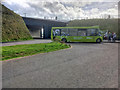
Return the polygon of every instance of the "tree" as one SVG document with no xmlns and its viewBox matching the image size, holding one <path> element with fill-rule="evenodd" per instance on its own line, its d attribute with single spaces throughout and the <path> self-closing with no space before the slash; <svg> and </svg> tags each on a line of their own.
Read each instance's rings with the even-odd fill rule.
<svg viewBox="0 0 120 90">
<path fill-rule="evenodd" d="M 56 15 L 55 20 L 57 20 L 57 16 Z"/>
<path fill-rule="evenodd" d="M 108 19 L 112 18 L 110 17 L 112 16 L 108 15 Z"/>
</svg>

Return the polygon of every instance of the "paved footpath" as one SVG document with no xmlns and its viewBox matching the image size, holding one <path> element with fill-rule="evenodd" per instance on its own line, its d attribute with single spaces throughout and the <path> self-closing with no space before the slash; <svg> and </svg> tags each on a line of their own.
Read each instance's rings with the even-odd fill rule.
<svg viewBox="0 0 120 90">
<path fill-rule="evenodd" d="M 27 44 L 33 44 L 44 43 L 48 43 L 53 42 L 49 39 L 36 39 L 32 40 L 24 41 L 10 42 L 6 43 L 2 43 L 2 46 L 10 46 L 14 45 Z"/>
<path fill-rule="evenodd" d="M 50 52 L 48 53 L 35 55 L 28 57 L 17 59 L 7 61 L 3 61 L 2 67 L 3 75 L 3 88 L 117 88 L 118 86 L 118 43 L 104 43 L 100 44 L 90 43 L 67 43 L 72 45 L 72 48 L 58 51 Z"/>
</svg>

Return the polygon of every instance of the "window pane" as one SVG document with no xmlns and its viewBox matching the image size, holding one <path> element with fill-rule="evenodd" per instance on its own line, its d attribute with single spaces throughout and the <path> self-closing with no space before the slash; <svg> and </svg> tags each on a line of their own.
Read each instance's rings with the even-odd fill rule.
<svg viewBox="0 0 120 90">
<path fill-rule="evenodd" d="M 53 36 L 60 36 L 60 33 L 61 29 L 54 29 L 53 32 Z"/>
<path fill-rule="evenodd" d="M 78 29 L 78 36 L 86 36 L 86 33 L 87 29 Z"/>
<path fill-rule="evenodd" d="M 87 32 L 87 36 L 96 36 L 97 34 L 97 29 L 88 29 Z"/>
<path fill-rule="evenodd" d="M 75 28 L 71 29 L 73 28 L 67 30 L 70 30 L 68 31 L 70 36 L 77 36 L 77 33 L 78 29 L 73 29 Z"/>
<path fill-rule="evenodd" d="M 68 29 L 67 28 L 63 28 L 62 30 L 61 28 L 61 36 L 69 36 Z"/>
</svg>

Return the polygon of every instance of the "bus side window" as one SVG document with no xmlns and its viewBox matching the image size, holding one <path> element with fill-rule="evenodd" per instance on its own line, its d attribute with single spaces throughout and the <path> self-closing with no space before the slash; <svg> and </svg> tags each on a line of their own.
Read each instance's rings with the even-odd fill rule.
<svg viewBox="0 0 120 90">
<path fill-rule="evenodd" d="M 88 30 L 84 29 L 78 29 L 78 36 L 86 36 L 86 31 Z"/>
<path fill-rule="evenodd" d="M 63 28 L 62 30 L 61 28 L 61 36 L 69 36 L 68 31 L 68 29 L 67 28 Z"/>
<path fill-rule="evenodd" d="M 53 36 L 60 36 L 61 34 L 61 29 L 54 29 L 53 32 Z"/>
<path fill-rule="evenodd" d="M 77 36 L 77 33 L 78 29 L 70 28 L 68 30 L 70 36 Z"/>
<path fill-rule="evenodd" d="M 97 30 L 95 29 L 87 29 L 87 36 L 97 36 Z"/>
</svg>

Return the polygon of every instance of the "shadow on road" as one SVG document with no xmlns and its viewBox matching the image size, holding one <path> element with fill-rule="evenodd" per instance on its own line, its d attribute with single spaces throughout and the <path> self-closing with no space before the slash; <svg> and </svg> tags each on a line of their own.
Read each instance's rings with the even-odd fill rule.
<svg viewBox="0 0 120 90">
<path fill-rule="evenodd" d="M 120 43 L 120 42 L 111 42 L 105 41 L 104 43 L 104 41 L 100 43 L 92 42 L 68 42 L 65 44 L 97 44 L 110 43 Z"/>
<path fill-rule="evenodd" d="M 68 42 L 65 44 L 100 44 L 102 43 L 90 42 Z"/>
</svg>

